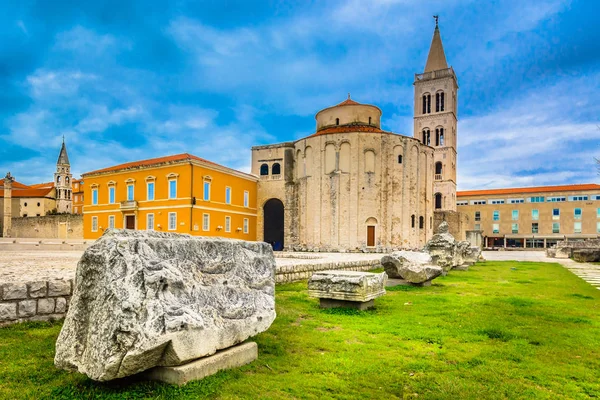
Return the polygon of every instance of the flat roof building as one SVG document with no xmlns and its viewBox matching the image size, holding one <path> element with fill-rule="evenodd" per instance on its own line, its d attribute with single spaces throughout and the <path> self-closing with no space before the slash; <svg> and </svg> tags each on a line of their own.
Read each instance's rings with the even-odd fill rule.
<svg viewBox="0 0 600 400">
<path fill-rule="evenodd" d="M 457 192 L 457 210 L 469 216 L 468 230 L 481 230 L 484 238 L 484 247 L 521 247 L 531 248 L 552 246 L 559 240 L 582 240 L 586 238 L 596 238 L 600 236 L 600 185 L 594 184 L 568 185 L 462 191 Z"/>
</svg>

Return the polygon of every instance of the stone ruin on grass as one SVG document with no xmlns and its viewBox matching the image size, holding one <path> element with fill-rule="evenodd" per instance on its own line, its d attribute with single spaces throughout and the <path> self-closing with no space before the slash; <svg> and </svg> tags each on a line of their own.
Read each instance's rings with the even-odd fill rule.
<svg viewBox="0 0 600 400">
<path fill-rule="evenodd" d="M 314 273 L 308 282 L 308 292 L 309 296 L 319 298 L 321 308 L 333 308 L 337 307 L 363 310 L 374 307 L 374 298 L 382 296 L 386 293 L 385 289 L 387 278 L 386 273 L 375 273 L 352 271 L 330 270 L 332 271 L 322 271 Z"/>
<path fill-rule="evenodd" d="M 190 379 L 198 378 L 186 363 L 209 356 L 243 342 L 250 337 L 268 329 L 275 318 L 275 261 L 269 244 L 222 239 L 207 239 L 177 234 L 147 231 L 109 230 L 84 253 L 77 267 L 75 288 L 67 316 L 56 344 L 55 366 L 82 373 L 94 380 L 105 381 L 128 376 L 156 367 L 174 367 L 151 372 L 148 376 L 160 379 L 168 375 L 171 383 L 183 383 Z M 246 353 L 244 364 L 256 358 L 256 345 L 248 347 L 248 342 L 243 348 Z M 239 354 L 234 354 L 224 363 L 229 367 L 241 365 Z"/>
<path fill-rule="evenodd" d="M 449 231 L 447 222 L 442 222 L 439 226 L 437 232 L 425 246 L 422 252 L 406 251 L 397 251 L 383 257 L 381 262 L 390 278 L 403 280 L 408 284 L 422 286 L 430 285 L 432 280 L 441 275 L 445 275 L 452 269 L 465 270 L 480 259 L 482 250 L 466 241 L 456 241 Z"/>
<path fill-rule="evenodd" d="M 571 258 L 576 261 L 581 262 L 600 262 L 600 239 L 584 239 L 586 240 L 575 241 L 571 240 L 571 241 L 566 240 L 557 242 L 555 248 L 550 248 L 546 249 L 546 256 L 553 258 Z"/>
</svg>

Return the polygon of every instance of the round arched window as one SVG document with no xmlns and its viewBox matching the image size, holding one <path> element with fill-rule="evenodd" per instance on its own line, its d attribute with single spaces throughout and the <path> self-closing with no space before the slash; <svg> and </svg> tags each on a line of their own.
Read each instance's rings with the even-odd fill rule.
<svg viewBox="0 0 600 400">
<path fill-rule="evenodd" d="M 37 206 L 39 207 L 41 205 L 38 201 Z"/>
<path fill-rule="evenodd" d="M 27 207 L 27 202 L 26 203 L 25 201 L 24 206 Z"/>
</svg>

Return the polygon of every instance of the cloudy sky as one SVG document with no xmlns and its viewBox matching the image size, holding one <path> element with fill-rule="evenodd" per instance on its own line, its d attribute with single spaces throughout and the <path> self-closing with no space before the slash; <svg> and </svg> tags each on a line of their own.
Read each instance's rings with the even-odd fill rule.
<svg viewBox="0 0 600 400">
<path fill-rule="evenodd" d="M 375 104 L 383 109 L 383 129 L 412 136 L 413 73 L 422 72 L 433 31 L 433 14 L 440 14 L 440 27 L 447 57 L 459 78 L 459 189 L 598 182 L 593 157 L 600 157 L 600 15 L 597 0 L 578 1 L 526 0 L 503 1 L 455 0 L 414 1 L 410 0 L 287 1 L 151 1 L 18 1 L 3 4 L 0 20 L 0 172 L 10 171 L 22 183 L 50 181 L 64 134 L 74 175 L 127 161 L 188 152 L 237 169 L 249 170 L 251 146 L 293 140 L 313 133 L 315 112 L 344 100 L 349 92 L 356 101 Z"/>
</svg>

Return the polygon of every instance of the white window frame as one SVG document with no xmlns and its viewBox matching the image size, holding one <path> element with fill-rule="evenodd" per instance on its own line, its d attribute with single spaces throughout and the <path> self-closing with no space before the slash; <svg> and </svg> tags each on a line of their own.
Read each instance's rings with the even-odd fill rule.
<svg viewBox="0 0 600 400">
<path fill-rule="evenodd" d="M 600 221 L 598 222 L 597 223 L 597 233 L 600 233 Z"/>
<path fill-rule="evenodd" d="M 560 218 L 560 210 L 558 207 L 557 209 L 553 209 L 552 214 L 552 219 L 555 220 L 559 220 Z M 554 214 L 554 210 L 558 210 L 558 215 L 556 215 Z"/>
<path fill-rule="evenodd" d="M 534 221 L 538 221 L 539 219 L 539 210 L 537 209 L 532 209 L 532 220 Z"/>
<path fill-rule="evenodd" d="M 552 225 L 552 233 L 556 233 L 560 233 L 560 223 L 558 222 L 553 222 Z M 554 229 L 555 225 L 557 227 L 555 232 L 555 227 Z"/>
<path fill-rule="evenodd" d="M 202 226 L 202 230 L 206 232 L 206 231 L 210 231 L 210 214 L 206 213 L 203 214 Z"/>
<path fill-rule="evenodd" d="M 113 185 L 112 185 L 108 187 L 108 203 L 111 204 L 115 204 L 116 202 L 116 187 Z"/>
<path fill-rule="evenodd" d="M 499 221 L 500 219 L 500 211 L 498 210 L 494 210 L 493 213 L 493 221 Z"/>
<path fill-rule="evenodd" d="M 91 223 L 91 231 L 93 232 L 97 232 L 98 230 L 98 217 L 96 216 L 92 216 Z"/>
<path fill-rule="evenodd" d="M 177 228 L 177 213 L 175 212 L 169 212 L 168 215 L 168 230 L 171 231 L 176 230 Z M 175 224 L 171 225 L 172 219 L 173 216 L 174 218 L 174 223 Z"/>
<path fill-rule="evenodd" d="M 519 219 L 519 210 L 512 210 L 511 215 L 513 221 L 518 221 Z M 516 214 L 516 218 L 515 216 Z"/>
<path fill-rule="evenodd" d="M 231 204 L 231 195 L 232 197 L 231 187 L 228 187 L 228 185 L 225 189 L 225 203 L 227 204 Z"/>
<path fill-rule="evenodd" d="M 127 201 L 134 201 L 135 197 L 135 188 L 133 183 L 128 183 L 127 186 Z M 131 192 L 130 191 L 131 189 Z M 131 194 L 131 197 L 130 195 Z"/>
<path fill-rule="evenodd" d="M 248 208 L 249 206 L 249 193 L 248 191 L 244 191 L 244 207 Z M 600 216 L 600 212 L 599 210 L 599 214 Z"/>
<path fill-rule="evenodd" d="M 577 220 L 581 220 L 582 218 L 582 208 L 574 208 L 574 219 Z M 577 214 L 577 210 L 579 210 L 579 214 Z"/>
<path fill-rule="evenodd" d="M 499 229 L 499 224 L 493 224 L 492 229 L 492 233 L 495 234 L 499 234 L 500 228 Z"/>
<path fill-rule="evenodd" d="M 108 220 L 108 228 L 110 229 L 114 229 L 115 221 L 115 216 L 113 215 L 109 215 Z"/>
<path fill-rule="evenodd" d="M 244 218 L 243 223 L 243 232 L 244 234 L 248 234 L 249 232 L 249 220 L 248 218 Z"/>
<path fill-rule="evenodd" d="M 154 213 L 148 213 L 146 216 L 146 230 L 154 230 Z M 150 225 L 150 219 L 152 223 Z"/>
<path fill-rule="evenodd" d="M 582 222 L 574 222 L 574 233 L 582 233 Z"/>
<path fill-rule="evenodd" d="M 206 201 L 210 201 L 211 195 L 211 182 L 206 180 L 203 183 L 203 200 Z M 208 187 L 208 191 L 207 189 Z"/>
<path fill-rule="evenodd" d="M 225 219 L 225 232 L 231 232 L 231 218 L 230 216 L 226 216 Z"/>
<path fill-rule="evenodd" d="M 177 178 L 169 178 L 168 183 L 168 199 L 176 199 L 177 197 L 178 185 Z M 172 187 L 171 185 L 174 183 L 174 197 L 172 191 Z"/>
<path fill-rule="evenodd" d="M 519 224 L 517 223 L 512 223 L 511 226 L 511 233 L 514 234 L 518 234 L 519 232 Z M 515 228 L 516 226 L 516 230 Z"/>
<path fill-rule="evenodd" d="M 154 201 L 155 199 L 155 190 L 156 188 L 155 181 L 147 181 L 147 201 Z M 152 196 L 150 196 L 150 188 L 152 185 Z"/>
</svg>

